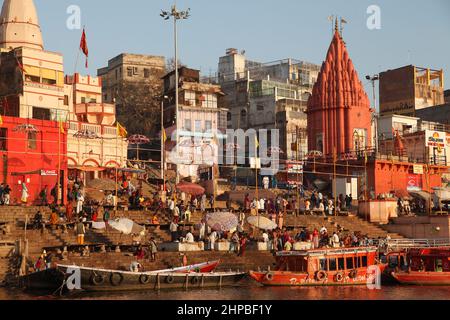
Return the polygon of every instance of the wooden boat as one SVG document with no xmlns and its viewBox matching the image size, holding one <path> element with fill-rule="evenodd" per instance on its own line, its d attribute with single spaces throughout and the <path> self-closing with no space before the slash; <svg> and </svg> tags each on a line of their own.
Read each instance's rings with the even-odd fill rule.
<svg viewBox="0 0 450 320">
<path fill-rule="evenodd" d="M 446 286 L 450 285 L 450 248 L 448 247 L 442 248 L 414 248 L 400 252 L 401 253 L 396 252 L 388 254 L 388 258 L 397 257 L 401 263 L 394 267 L 391 275 L 395 280 L 401 284 L 412 285 L 442 285 Z"/>
<path fill-rule="evenodd" d="M 166 272 L 167 273 L 171 272 L 178 273 L 191 273 L 189 272 L 205 273 L 214 271 L 219 264 L 221 260 L 215 260 L 217 261 L 207 262 L 202 263 L 181 267 L 168 269 L 146 272 L 149 273 L 156 273 L 154 274 Z"/>
<path fill-rule="evenodd" d="M 21 277 L 21 282 L 22 286 L 30 290 L 55 290 L 62 289 L 92 291 L 119 291 L 142 290 L 178 289 L 217 288 L 235 285 L 245 277 L 246 273 L 236 272 L 190 272 L 170 271 L 166 270 L 136 273 L 135 272 L 71 266 L 58 265 L 54 268 Z M 76 286 L 78 276 L 78 281 L 79 287 Z"/>
<path fill-rule="evenodd" d="M 250 276 L 259 283 L 268 286 L 332 286 L 365 285 L 368 283 L 373 283 L 375 279 L 374 275 L 368 271 L 368 266 L 378 266 L 380 273 L 383 271 L 384 266 L 378 262 L 378 258 L 377 248 L 373 247 L 363 247 L 361 248 L 348 248 L 322 249 L 302 251 L 278 252 L 276 257 L 277 263 L 277 267 L 276 271 L 270 271 L 262 272 L 250 271 Z"/>
</svg>

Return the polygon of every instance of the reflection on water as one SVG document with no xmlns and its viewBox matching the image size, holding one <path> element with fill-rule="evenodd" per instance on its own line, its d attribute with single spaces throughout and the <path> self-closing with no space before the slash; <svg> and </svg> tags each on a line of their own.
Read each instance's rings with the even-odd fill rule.
<svg viewBox="0 0 450 320">
<path fill-rule="evenodd" d="M 100 300 L 218 300 L 216 299 L 225 300 L 450 300 L 450 287 L 431 287 L 409 286 L 385 286 L 380 290 L 370 290 L 364 286 L 342 287 L 266 287 L 251 285 L 244 285 L 244 286 L 232 288 L 225 288 L 221 290 L 209 290 L 187 291 L 182 290 L 172 291 L 160 291 L 104 293 L 80 293 L 68 295 L 61 298 L 57 296 L 40 295 L 25 293 L 20 290 L 12 290 L 4 288 L 0 288 L 0 300 L 44 300 L 53 299 Z"/>
</svg>

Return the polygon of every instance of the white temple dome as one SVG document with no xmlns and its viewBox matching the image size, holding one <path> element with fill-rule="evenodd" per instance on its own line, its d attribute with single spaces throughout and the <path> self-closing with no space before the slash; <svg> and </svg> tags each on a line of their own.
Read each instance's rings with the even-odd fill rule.
<svg viewBox="0 0 450 320">
<path fill-rule="evenodd" d="M 19 47 L 26 47 L 43 50 L 43 44 L 42 35 L 36 10 L 33 0 L 4 0 L 0 18 L 0 48 L 13 49 Z"/>
</svg>

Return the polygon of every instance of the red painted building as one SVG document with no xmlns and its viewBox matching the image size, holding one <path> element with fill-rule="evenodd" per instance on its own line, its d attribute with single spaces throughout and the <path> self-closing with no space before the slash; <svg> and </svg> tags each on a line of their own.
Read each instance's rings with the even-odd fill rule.
<svg viewBox="0 0 450 320">
<path fill-rule="evenodd" d="M 67 134 L 60 131 L 58 122 L 52 121 L 3 116 L 2 118 L 3 122 L 0 126 L 0 181 L 9 184 L 12 190 L 10 197 L 11 204 L 15 204 L 20 203 L 22 188 L 21 182 L 25 182 L 29 193 L 28 204 L 40 204 L 40 192 L 47 186 L 47 192 L 49 203 L 54 203 L 51 191 L 57 184 L 58 174 L 58 158 L 60 162 L 61 192 L 62 199 L 66 199 L 65 191 L 67 187 L 67 160 L 66 158 Z M 58 151 L 58 142 L 59 140 L 60 146 Z"/>
<path fill-rule="evenodd" d="M 361 150 L 372 146 L 372 135 L 371 128 L 373 111 L 370 107 L 370 102 L 347 51 L 346 46 L 336 25 L 336 29 L 324 63 L 323 64 L 307 106 L 308 124 L 308 149 L 320 151 L 326 156 L 330 156 L 335 152 L 339 155 L 357 150 Z"/>
</svg>

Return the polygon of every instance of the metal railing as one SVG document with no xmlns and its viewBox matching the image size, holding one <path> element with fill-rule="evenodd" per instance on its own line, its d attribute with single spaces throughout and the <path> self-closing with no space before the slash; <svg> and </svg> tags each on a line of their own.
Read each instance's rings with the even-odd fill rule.
<svg viewBox="0 0 450 320">
<path fill-rule="evenodd" d="M 450 239 L 446 238 L 448 239 L 392 239 L 388 240 L 388 244 L 389 248 L 393 249 L 395 248 L 399 249 L 404 248 L 415 248 L 438 247 L 450 247 Z"/>
</svg>

